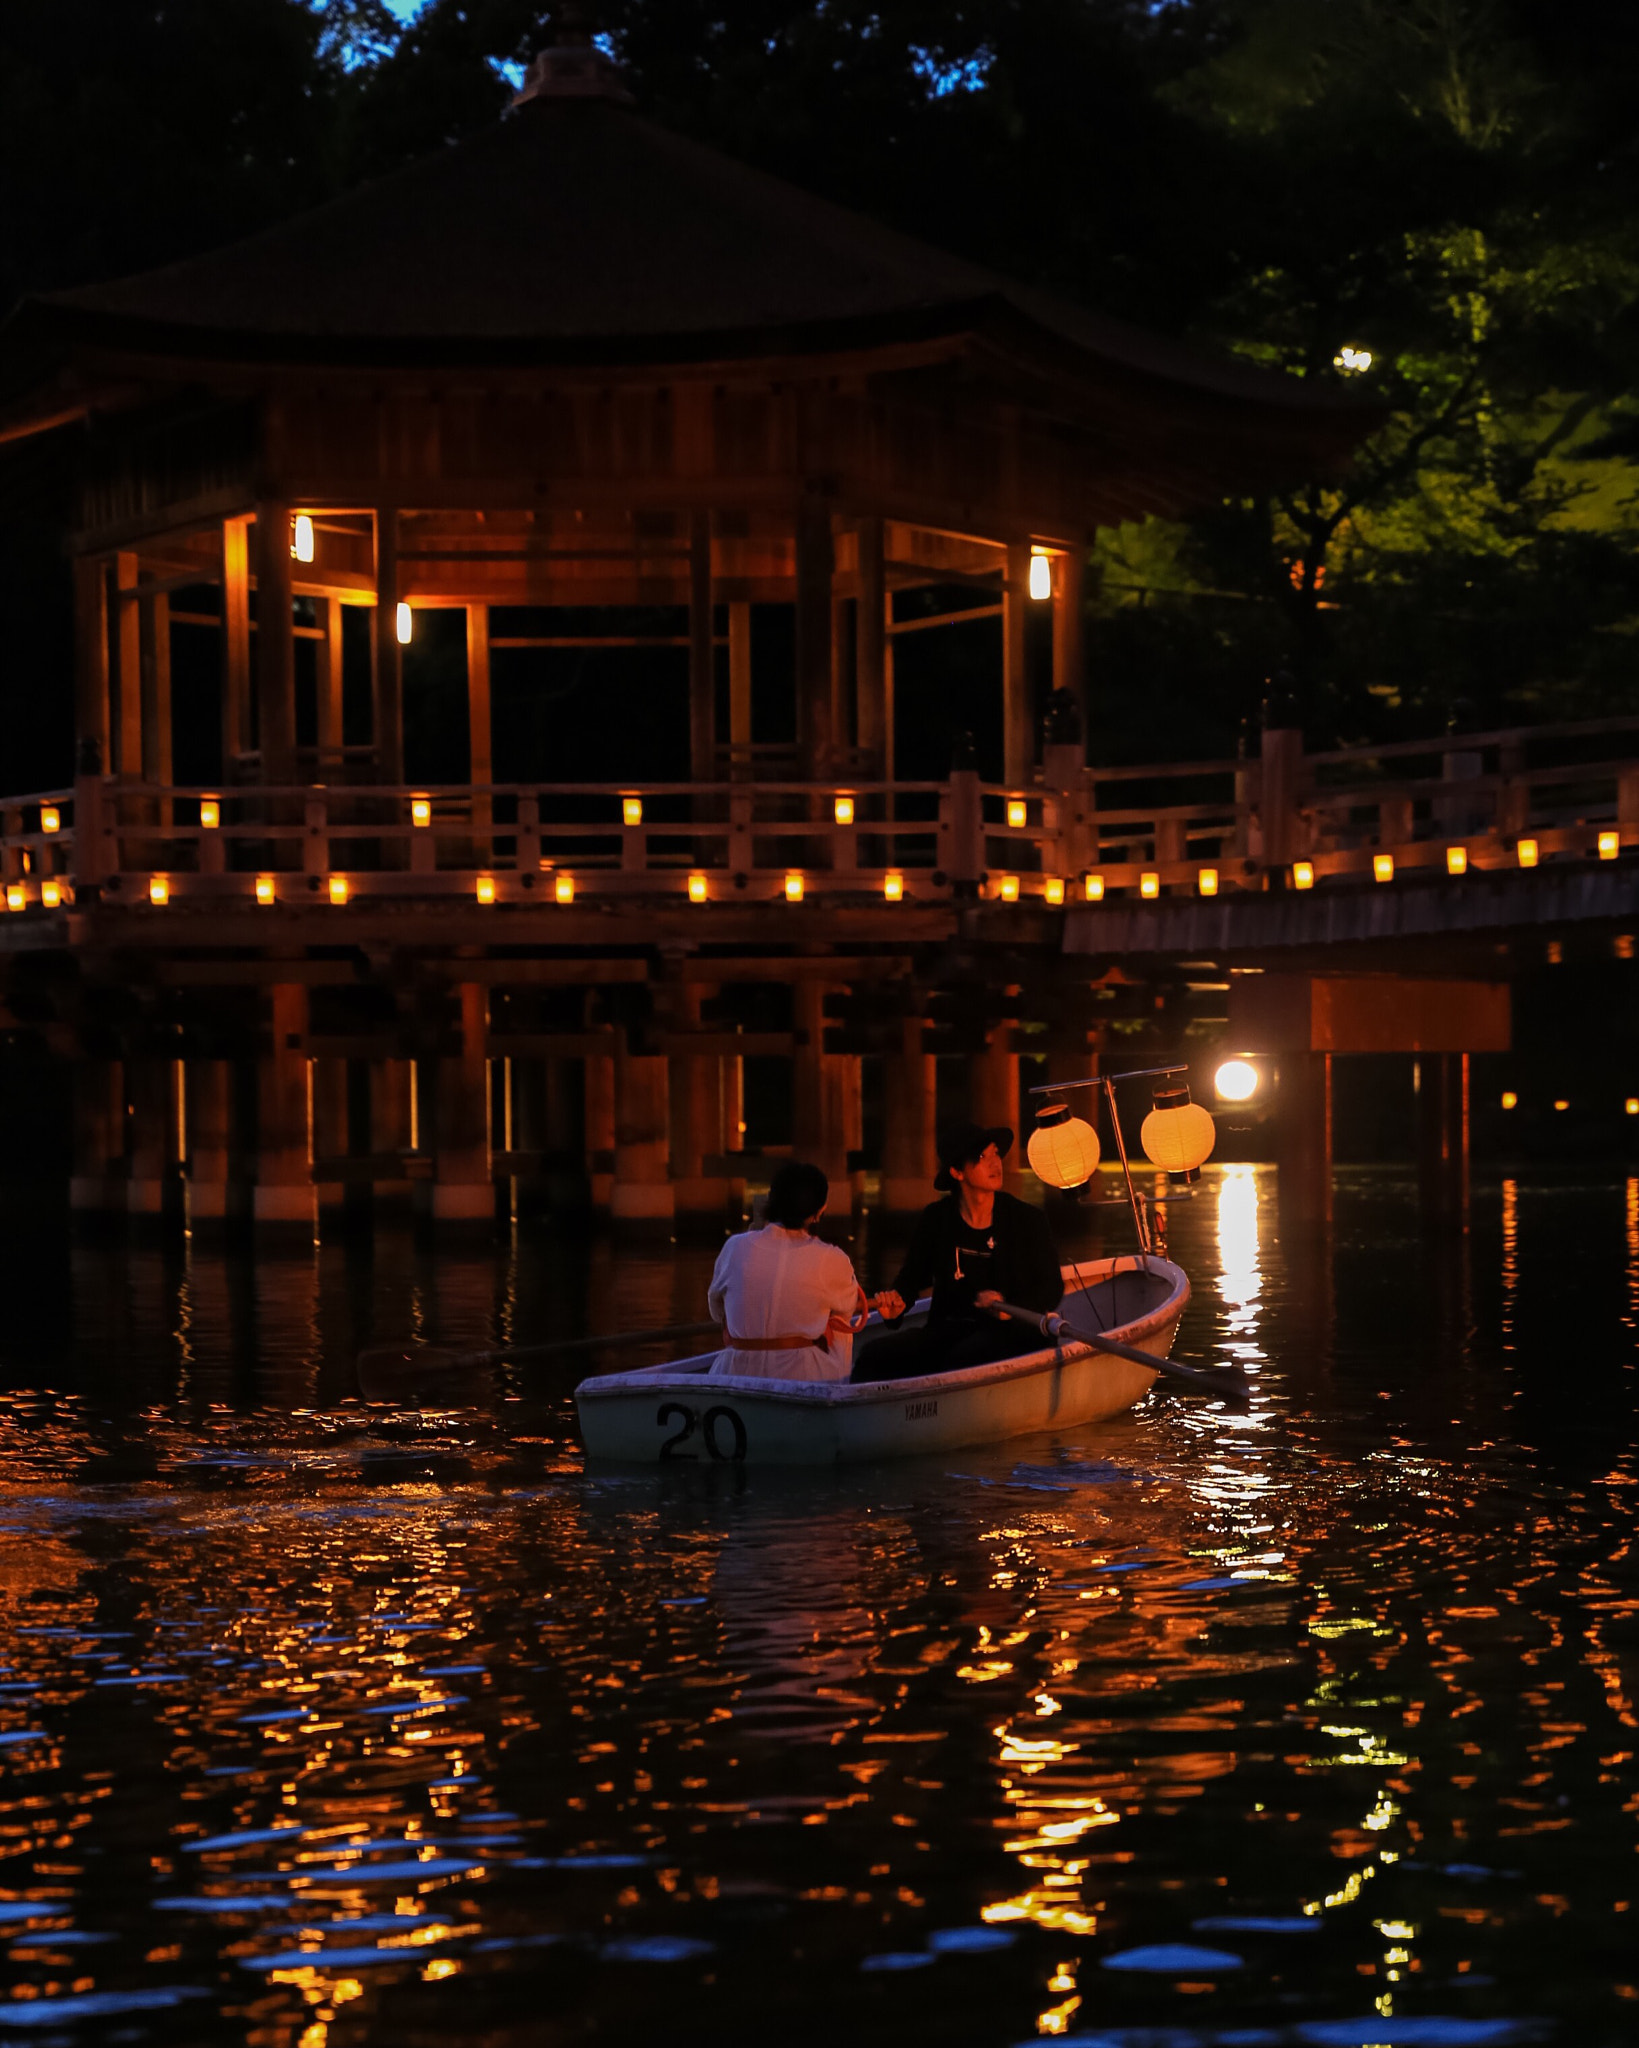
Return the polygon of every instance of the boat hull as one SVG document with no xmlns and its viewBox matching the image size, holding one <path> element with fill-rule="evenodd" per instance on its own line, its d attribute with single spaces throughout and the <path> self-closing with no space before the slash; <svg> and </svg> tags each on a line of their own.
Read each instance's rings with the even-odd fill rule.
<svg viewBox="0 0 1639 2048">
<path fill-rule="evenodd" d="M 710 1374 L 711 1354 L 584 1382 L 575 1390 L 582 1434 L 591 1458 L 636 1463 L 852 1464 L 939 1452 L 1098 1422 L 1127 1411 L 1149 1390 L 1157 1374 L 1136 1363 L 1076 1343 L 961 1371 L 881 1383 L 803 1382 Z M 1072 1285 L 1063 1312 L 1074 1321 L 1083 1294 L 1090 1305 L 1123 1281 L 1141 1278 L 1154 1300 L 1129 1321 L 1098 1317 L 1107 1335 L 1160 1358 L 1167 1357 L 1191 1290 L 1181 1269 L 1153 1256 L 1138 1274 L 1133 1259 L 1086 1262 L 1065 1272 Z"/>
</svg>

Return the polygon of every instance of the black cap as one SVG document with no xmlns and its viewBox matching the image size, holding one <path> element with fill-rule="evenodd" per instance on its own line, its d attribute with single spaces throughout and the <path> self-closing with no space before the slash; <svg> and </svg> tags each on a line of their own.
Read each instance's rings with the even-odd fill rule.
<svg viewBox="0 0 1639 2048">
<path fill-rule="evenodd" d="M 954 1190 L 949 1169 L 964 1167 L 979 1158 L 989 1145 L 993 1144 L 1004 1159 L 1014 1144 L 1014 1132 L 1009 1127 L 985 1127 L 973 1122 L 964 1122 L 953 1126 L 941 1136 L 938 1146 L 940 1165 L 934 1184 L 937 1190 L 948 1192 Z"/>
</svg>

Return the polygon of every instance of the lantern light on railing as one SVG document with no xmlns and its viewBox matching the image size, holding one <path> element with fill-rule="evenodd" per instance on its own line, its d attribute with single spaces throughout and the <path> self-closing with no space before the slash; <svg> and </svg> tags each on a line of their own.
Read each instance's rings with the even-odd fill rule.
<svg viewBox="0 0 1639 2048">
<path fill-rule="evenodd" d="M 432 820 L 432 805 L 429 795 L 419 793 L 412 795 L 410 809 L 412 826 L 416 828 L 429 828 Z"/>
<path fill-rule="evenodd" d="M 566 872 L 558 872 L 554 877 L 553 887 L 554 899 L 558 904 L 565 905 L 573 903 L 575 895 L 575 883 L 572 875 Z"/>
<path fill-rule="evenodd" d="M 1465 845 L 1449 845 L 1446 850 L 1446 862 L 1448 875 L 1458 877 L 1466 874 L 1468 865 L 1468 851 Z"/>
<path fill-rule="evenodd" d="M 475 880 L 475 893 L 477 902 L 483 906 L 492 906 L 496 900 L 496 883 L 493 875 L 485 873 L 477 876 Z"/>
<path fill-rule="evenodd" d="M 805 878 L 801 872 L 793 870 L 786 873 L 784 884 L 784 895 L 787 902 L 796 903 L 803 901 L 805 890 Z"/>
<path fill-rule="evenodd" d="M 49 909 L 59 908 L 62 902 L 62 885 L 57 877 L 47 877 L 42 881 L 41 898 L 43 906 Z"/>
<path fill-rule="evenodd" d="M 1065 886 L 1062 877 L 1050 876 L 1044 879 L 1043 892 L 1044 900 L 1051 907 L 1061 907 L 1065 899 Z"/>
<path fill-rule="evenodd" d="M 1535 868 L 1539 863 L 1540 852 L 1539 843 L 1533 836 L 1518 839 L 1516 846 L 1516 854 L 1519 866 L 1523 868 Z"/>
<path fill-rule="evenodd" d="M 891 902 L 899 902 L 903 900 L 904 890 L 904 876 L 898 871 L 890 871 L 884 876 L 883 893 L 885 900 Z"/>
<path fill-rule="evenodd" d="M 1599 833 L 1597 843 L 1598 857 L 1602 860 L 1616 860 L 1620 853 L 1620 836 L 1618 831 L 1606 830 Z"/>
<path fill-rule="evenodd" d="M 297 514 L 293 521 L 291 554 L 299 563 L 310 564 L 315 560 L 315 543 L 313 522 L 309 515 Z"/>
<path fill-rule="evenodd" d="M 1027 801 L 1020 799 L 1009 799 L 1006 806 L 1006 818 L 1009 829 L 1019 830 L 1027 827 L 1028 817 Z"/>
<path fill-rule="evenodd" d="M 215 830 L 220 828 L 220 798 L 214 794 L 207 794 L 200 798 L 200 825 L 202 829 Z"/>
<path fill-rule="evenodd" d="M 40 821 L 41 831 L 46 834 L 54 834 L 60 832 L 61 820 L 59 808 L 52 804 L 42 804 L 40 812 Z"/>
<path fill-rule="evenodd" d="M 259 873 L 255 879 L 255 897 L 258 904 L 265 907 L 274 904 L 276 897 L 276 884 L 274 875 L 270 873 Z"/>
<path fill-rule="evenodd" d="M 1032 548 L 1028 585 L 1030 597 L 1038 602 L 1050 599 L 1052 595 L 1052 569 L 1048 551 L 1038 548 Z"/>
<path fill-rule="evenodd" d="M 1315 882 L 1315 870 L 1312 862 L 1305 860 L 1293 862 L 1292 873 L 1292 882 L 1294 889 L 1301 891 L 1312 890 Z"/>
<path fill-rule="evenodd" d="M 1017 903 L 1020 895 L 1019 876 L 1012 874 L 1000 876 L 998 883 L 998 899 L 1007 903 Z"/>
<path fill-rule="evenodd" d="M 641 826 L 643 819 L 643 803 L 640 796 L 626 794 L 622 799 L 622 822 L 626 828 L 635 828 Z"/>
<path fill-rule="evenodd" d="M 148 894 L 150 901 L 154 906 L 163 906 L 168 903 L 170 892 L 168 876 L 156 874 L 150 877 Z"/>
<path fill-rule="evenodd" d="M 1047 1185 L 1064 1191 L 1086 1187 L 1099 1165 L 1100 1145 L 1095 1128 L 1072 1114 L 1067 1104 L 1053 1103 L 1041 1109 L 1027 1145 L 1027 1159 L 1034 1174 Z"/>
<path fill-rule="evenodd" d="M 855 802 L 852 795 L 839 794 L 834 797 L 834 822 L 840 826 L 851 826 L 855 820 Z"/>
<path fill-rule="evenodd" d="M 328 876 L 328 897 L 331 904 L 338 907 L 345 906 L 349 897 L 349 883 L 345 874 L 333 873 Z"/>
<path fill-rule="evenodd" d="M 1105 894 L 1105 880 L 1101 873 L 1088 873 L 1085 879 L 1086 900 L 1090 902 L 1101 902 Z"/>
<path fill-rule="evenodd" d="M 402 600 L 396 605 L 395 622 L 396 639 L 400 645 L 410 645 L 413 632 L 412 608 L 408 602 Z"/>
<path fill-rule="evenodd" d="M 1140 895 L 1143 900 L 1156 900 L 1160 893 L 1160 877 L 1157 871 L 1143 871 L 1140 878 Z"/>
<path fill-rule="evenodd" d="M 8 910 L 16 912 L 24 910 L 27 905 L 27 887 L 21 882 L 11 882 L 6 885 L 6 902 Z"/>
<path fill-rule="evenodd" d="M 1373 880 L 1378 883 L 1390 883 L 1394 879 L 1395 863 L 1393 854 L 1379 852 L 1373 856 Z"/>
<path fill-rule="evenodd" d="M 1220 1099 L 1237 1103 L 1249 1100 L 1256 1092 L 1259 1082 L 1258 1070 L 1246 1059 L 1233 1058 L 1220 1065 L 1214 1076 L 1215 1090 Z"/>
<path fill-rule="evenodd" d="M 691 871 L 688 876 L 687 887 L 688 899 L 691 903 L 702 904 L 709 900 L 708 876 L 702 871 Z"/>
<path fill-rule="evenodd" d="M 1505 1111 L 1511 1111 L 1517 1107 L 1519 1098 L 1517 1092 L 1511 1089 L 1502 1091 L 1500 1099 L 1500 1106 Z"/>
<path fill-rule="evenodd" d="M 1639 1116 L 1639 1097 L 1630 1097 L 1625 1100 L 1624 1109 L 1626 1114 L 1630 1116 Z"/>
<path fill-rule="evenodd" d="M 1214 897 L 1219 893 L 1220 878 L 1219 871 L 1213 867 L 1204 867 L 1198 872 L 1197 885 L 1200 894 L 1204 897 Z"/>
<path fill-rule="evenodd" d="M 1211 1153 L 1215 1142 L 1215 1127 L 1209 1112 L 1192 1101 L 1186 1084 L 1157 1088 L 1153 1096 L 1154 1105 L 1141 1127 L 1140 1138 L 1144 1152 L 1154 1166 L 1166 1171 L 1171 1179 L 1192 1182 L 1198 1178 L 1200 1167 Z"/>
</svg>

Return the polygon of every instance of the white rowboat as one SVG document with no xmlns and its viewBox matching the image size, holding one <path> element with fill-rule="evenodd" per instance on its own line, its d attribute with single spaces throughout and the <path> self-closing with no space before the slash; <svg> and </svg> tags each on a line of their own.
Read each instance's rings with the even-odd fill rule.
<svg viewBox="0 0 1639 2048">
<path fill-rule="evenodd" d="M 1130 1409 L 1158 1376 L 1138 1363 L 1069 1341 L 964 1370 L 886 1382 L 806 1381 L 710 1374 L 715 1351 L 635 1371 L 588 1378 L 575 1391 L 586 1450 L 591 1458 L 641 1463 L 684 1461 L 819 1465 L 864 1462 L 936 1452 L 1101 1421 Z M 1191 1294 L 1183 1269 L 1160 1256 L 1139 1254 L 1067 1264 L 1061 1313 L 1068 1322 L 1164 1360 Z M 874 1314 L 856 1341 L 856 1363 L 880 1321 Z M 897 1327 L 912 1327 L 927 1310 L 919 1305 Z"/>
</svg>

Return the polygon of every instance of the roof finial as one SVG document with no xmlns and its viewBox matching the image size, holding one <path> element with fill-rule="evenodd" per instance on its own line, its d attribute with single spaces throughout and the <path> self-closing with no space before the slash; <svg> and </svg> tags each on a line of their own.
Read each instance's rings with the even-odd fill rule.
<svg viewBox="0 0 1639 2048">
<path fill-rule="evenodd" d="M 556 42 L 536 55 L 512 104 L 513 109 L 536 99 L 582 97 L 606 98 L 629 103 L 631 99 L 615 61 L 597 46 L 588 7 L 580 0 L 562 0 L 555 13 Z"/>
</svg>

